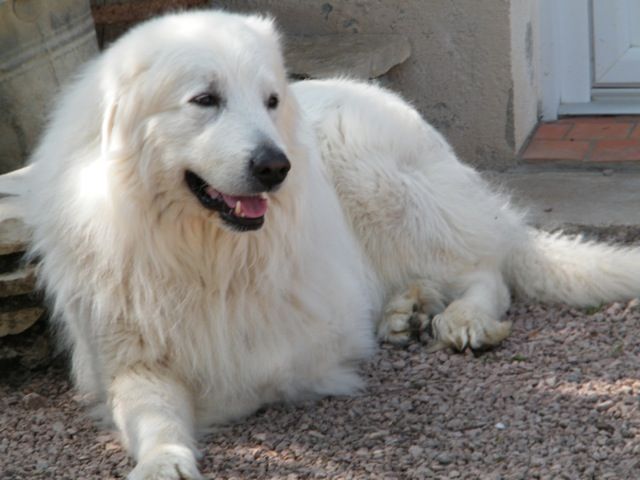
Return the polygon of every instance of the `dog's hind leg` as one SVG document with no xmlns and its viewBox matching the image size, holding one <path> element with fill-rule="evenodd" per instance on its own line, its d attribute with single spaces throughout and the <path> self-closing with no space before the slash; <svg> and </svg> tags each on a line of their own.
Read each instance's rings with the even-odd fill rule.
<svg viewBox="0 0 640 480">
<path fill-rule="evenodd" d="M 499 272 L 491 271 L 478 271 L 466 277 L 462 296 L 450 303 L 444 311 L 433 318 L 431 326 L 433 335 L 436 341 L 431 350 L 447 347 L 452 347 L 460 351 L 468 347 L 474 350 L 496 345 L 508 336 L 511 330 L 511 322 L 499 321 L 510 306 L 511 298 L 508 288 Z"/>
<path fill-rule="evenodd" d="M 424 278 L 410 283 L 406 289 L 392 297 L 386 306 L 377 328 L 377 335 L 380 340 L 400 345 L 405 345 L 414 337 L 419 337 L 421 333 L 427 329 L 431 321 L 432 316 L 444 309 L 442 298 L 438 291 Z"/>
<path fill-rule="evenodd" d="M 167 376 L 154 373 L 143 367 L 131 369 L 116 376 L 109 391 L 114 420 L 121 432 L 129 451 L 136 459 L 138 463 L 129 476 L 129 480 L 188 480 L 202 479 L 196 464 L 196 453 L 194 437 L 193 402 L 185 386 L 178 381 Z"/>
</svg>

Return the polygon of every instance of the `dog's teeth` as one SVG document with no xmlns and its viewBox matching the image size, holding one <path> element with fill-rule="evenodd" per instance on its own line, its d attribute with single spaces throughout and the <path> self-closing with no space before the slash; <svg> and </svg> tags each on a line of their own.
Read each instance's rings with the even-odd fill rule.
<svg viewBox="0 0 640 480">
<path fill-rule="evenodd" d="M 261 198 L 266 200 L 268 198 L 266 193 L 262 192 L 264 193 L 260 193 L 259 197 L 260 195 L 260 199 Z"/>
<path fill-rule="evenodd" d="M 208 196 L 212 198 L 216 198 L 218 196 L 218 192 L 215 190 L 210 186 L 206 187 L 205 191 Z"/>
<path fill-rule="evenodd" d="M 237 216 L 243 217 L 241 201 L 237 201 L 234 210 L 234 214 Z"/>
</svg>

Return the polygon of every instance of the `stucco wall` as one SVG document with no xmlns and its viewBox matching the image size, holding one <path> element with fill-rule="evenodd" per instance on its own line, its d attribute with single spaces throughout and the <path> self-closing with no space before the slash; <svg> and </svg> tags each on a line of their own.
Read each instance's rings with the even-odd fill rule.
<svg viewBox="0 0 640 480">
<path fill-rule="evenodd" d="M 539 0 L 512 0 L 510 16 L 511 30 L 511 62 L 514 91 L 513 119 L 514 125 L 514 141 L 517 151 L 521 147 L 528 137 L 536 124 L 542 109 L 541 99 L 542 93 L 541 83 L 540 38 L 540 30 L 541 6 Z"/>
<path fill-rule="evenodd" d="M 521 139 L 527 126 L 514 128 L 514 95 L 511 63 L 510 0 L 230 0 L 211 1 L 214 6 L 223 6 L 236 11 L 267 11 L 272 13 L 284 30 L 293 33 L 361 32 L 366 33 L 402 33 L 408 37 L 412 46 L 412 55 L 406 63 L 395 68 L 387 75 L 390 86 L 400 92 L 416 106 L 426 118 L 448 138 L 462 159 L 483 168 L 502 169 L 514 164 L 517 138 Z"/>
</svg>

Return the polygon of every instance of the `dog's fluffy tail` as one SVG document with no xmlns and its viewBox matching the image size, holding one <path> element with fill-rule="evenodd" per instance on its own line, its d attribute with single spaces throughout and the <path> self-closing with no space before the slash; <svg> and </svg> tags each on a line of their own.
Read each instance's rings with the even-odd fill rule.
<svg viewBox="0 0 640 480">
<path fill-rule="evenodd" d="M 507 274 L 511 284 L 517 292 L 531 298 L 547 302 L 562 302 L 577 306 L 597 305 L 601 303 L 619 300 L 628 300 L 640 296 L 640 248 L 611 246 L 606 244 L 585 241 L 578 237 L 571 237 L 560 234 L 552 234 L 531 230 L 527 240 L 512 251 L 507 263 Z"/>
</svg>

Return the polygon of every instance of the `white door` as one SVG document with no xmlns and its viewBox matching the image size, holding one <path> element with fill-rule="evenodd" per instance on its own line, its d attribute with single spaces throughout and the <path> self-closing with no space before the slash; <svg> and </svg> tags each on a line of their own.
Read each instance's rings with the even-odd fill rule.
<svg viewBox="0 0 640 480">
<path fill-rule="evenodd" d="M 540 0 L 541 10 L 541 42 L 543 105 L 543 119 L 552 120 L 559 115 L 640 114 L 640 0 Z"/>
<path fill-rule="evenodd" d="M 594 61 L 593 70 L 594 74 L 593 87 L 640 87 L 640 0 L 593 0 L 593 55 Z"/>
</svg>

